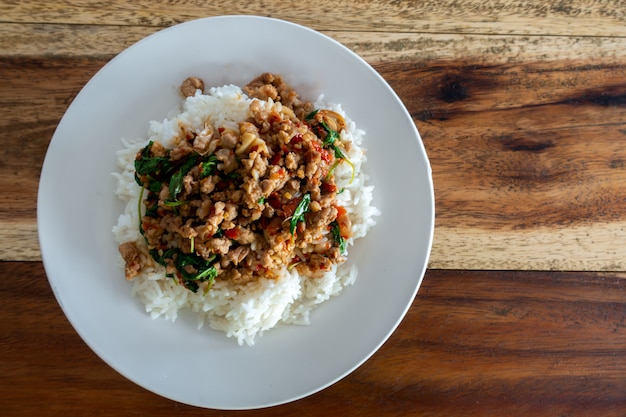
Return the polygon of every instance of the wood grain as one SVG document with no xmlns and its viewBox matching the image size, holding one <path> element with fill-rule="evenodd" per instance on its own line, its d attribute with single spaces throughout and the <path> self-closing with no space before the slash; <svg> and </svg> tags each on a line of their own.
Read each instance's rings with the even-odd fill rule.
<svg viewBox="0 0 626 417">
<path fill-rule="evenodd" d="M 381 71 L 399 94 L 416 120 L 431 160 L 436 192 L 437 226 L 431 267 L 443 268 L 522 269 L 623 270 L 626 251 L 619 243 L 626 239 L 624 202 L 626 195 L 622 186 L 626 180 L 623 161 L 626 156 L 626 65 L 598 59 L 593 66 L 575 61 L 528 62 L 523 64 L 479 66 L 468 62 L 437 62 L 424 66 L 419 63 L 383 64 Z"/>
<path fill-rule="evenodd" d="M 432 62 L 431 61 L 463 58 L 477 65 L 506 64 L 553 60 L 587 60 L 594 62 L 598 59 L 618 61 L 626 56 L 626 39 L 622 37 L 600 36 L 570 36 L 457 34 L 453 33 L 374 32 L 350 30 L 323 30 L 322 32 L 350 48 L 370 63 L 408 61 Z M 159 27 L 127 26 L 120 30 L 120 26 L 108 25 L 43 24 L 0 23 L 0 49 L 3 57 L 85 57 L 109 59 L 141 39 L 163 29 Z"/>
<path fill-rule="evenodd" d="M 21 260 L 36 260 L 40 259 L 36 222 L 36 209 L 38 186 L 46 151 L 57 124 L 74 97 L 94 73 L 103 65 L 103 61 L 93 61 L 89 59 L 55 60 L 38 58 L 24 59 L 8 59 L 0 57 L 0 106 L 4 110 L 0 119 L 0 141 L 3 145 L 0 149 L 0 186 L 2 190 L 2 205 L 0 205 L 0 233 L 3 243 L 0 247 L 0 259 Z"/>
<path fill-rule="evenodd" d="M 211 3 L 192 1 L 182 3 L 132 2 L 0 2 L 0 103 L 5 111 L 0 114 L 0 185 L 3 191 L 3 203 L 0 207 L 0 260 L 40 260 L 36 222 L 36 194 L 45 150 L 64 111 L 89 78 L 118 53 L 140 39 L 174 23 L 201 16 L 237 13 L 250 13 L 285 18 L 314 27 L 348 46 L 371 63 L 400 95 L 419 128 L 431 160 L 436 191 L 436 236 L 429 267 L 457 269 L 626 270 L 626 222 L 623 202 L 626 77 L 626 38 L 623 2 L 581 1 L 567 3 L 450 1 L 438 2 L 318 2 L 315 9 L 335 12 L 302 14 L 310 5 L 281 2 L 266 4 L 231 2 Z"/>
<path fill-rule="evenodd" d="M 105 2 L 84 0 L 51 2 L 42 0 L 25 2 L 6 1 L 0 2 L 0 20 L 4 22 L 33 23 L 60 23 L 94 25 L 145 26 L 166 26 L 202 17 L 237 14 L 249 14 L 285 19 L 321 30 L 351 30 L 377 32 L 401 32 L 552 35 L 623 36 L 626 19 L 626 2 L 622 0 L 573 1 L 569 2 L 456 0 L 398 1 L 367 0 L 347 2 L 320 0 L 313 4 L 293 1 L 251 2 L 230 1 L 212 2 L 197 0 L 174 2 L 139 0 L 131 3 L 119 0 Z"/>
<path fill-rule="evenodd" d="M 626 245 L 615 244 L 626 240 L 624 200 L 625 152 L 626 39 L 595 39 L 495 37 L 483 36 L 459 37 L 438 35 L 427 39 L 396 34 L 370 42 L 366 36 L 345 38 L 348 44 L 364 54 L 401 97 L 420 130 L 432 164 L 436 193 L 436 233 L 430 266 L 434 268 L 475 269 L 626 270 Z M 84 84 L 113 56 L 108 53 L 91 52 L 101 31 L 82 31 L 83 47 L 73 54 L 62 53 L 72 46 L 58 47 L 57 41 L 48 40 L 49 46 L 58 53 L 43 57 L 25 47 L 14 48 L 24 52 L 0 58 L 0 102 L 7 111 L 0 115 L 0 137 L 3 143 L 0 185 L 8 191 L 0 211 L 0 228 L 6 244 L 0 246 L 0 260 L 40 260 L 36 229 L 36 192 L 45 149 L 63 112 Z M 466 45 L 470 46 L 464 60 L 451 57 Z M 69 40 L 68 27 L 62 26 L 52 33 L 64 32 Z M 44 45 L 43 39 L 58 39 L 45 34 L 35 44 Z M 27 45 L 27 35 L 23 35 L 17 45 Z M 586 56 L 593 57 L 593 65 L 581 58 Z M 502 54 L 503 48 L 516 54 Z M 108 50 L 113 55 L 118 47 Z"/>
<path fill-rule="evenodd" d="M 82 415 L 87 411 L 90 416 L 135 415 L 163 416 L 175 414 L 185 416 L 251 415 L 316 416 L 322 415 L 449 416 L 621 416 L 626 408 L 626 306 L 625 302 L 626 280 L 615 274 L 583 273 L 428 271 L 415 301 L 395 333 L 371 359 L 342 381 L 310 397 L 283 406 L 254 411 L 228 413 L 185 406 L 157 396 L 133 384 L 103 363 L 82 341 L 70 326 L 53 296 L 40 263 L 0 262 L 0 393 L 0 407 L 6 416 L 55 416 Z"/>
</svg>

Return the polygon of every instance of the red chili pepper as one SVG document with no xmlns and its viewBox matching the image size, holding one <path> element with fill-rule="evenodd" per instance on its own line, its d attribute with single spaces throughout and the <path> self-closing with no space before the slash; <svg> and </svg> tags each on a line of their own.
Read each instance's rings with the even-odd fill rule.
<svg viewBox="0 0 626 417">
<path fill-rule="evenodd" d="M 303 137 L 301 134 L 297 133 L 291 139 L 290 143 L 294 145 L 302 142 L 303 141 Z"/>
<path fill-rule="evenodd" d="M 282 154 L 277 152 L 277 153 L 273 154 L 275 155 L 270 159 L 270 164 L 274 165 L 278 165 L 280 161 Z"/>
<path fill-rule="evenodd" d="M 311 146 L 315 151 L 319 152 L 322 160 L 328 163 L 332 160 L 332 155 L 328 150 L 324 149 L 318 141 L 315 140 L 311 142 Z"/>
<path fill-rule="evenodd" d="M 288 217 L 292 216 L 292 215 L 302 199 L 303 198 L 295 198 L 293 199 L 292 199 L 282 207 L 286 217 Z"/>
<path fill-rule="evenodd" d="M 337 187 L 335 184 L 324 181 L 321 184 L 321 190 L 326 193 L 333 193 L 337 191 Z"/>
<path fill-rule="evenodd" d="M 234 240 L 238 238 L 240 234 L 240 230 L 238 228 L 234 228 L 232 229 L 224 230 L 224 235 L 229 239 Z"/>
<path fill-rule="evenodd" d="M 281 203 L 280 199 L 276 193 L 273 193 L 268 197 L 267 202 L 272 208 L 277 209 L 281 208 Z"/>
</svg>

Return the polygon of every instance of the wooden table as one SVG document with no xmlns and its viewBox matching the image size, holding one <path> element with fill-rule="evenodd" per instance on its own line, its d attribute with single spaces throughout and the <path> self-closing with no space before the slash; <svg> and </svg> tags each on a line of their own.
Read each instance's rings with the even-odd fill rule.
<svg viewBox="0 0 626 417">
<path fill-rule="evenodd" d="M 0 416 L 161 416 L 274 415 L 293 416 L 346 415 L 371 416 L 626 416 L 626 141 L 626 2 L 622 0 L 552 2 L 527 0 L 347 1 L 288 2 L 284 1 L 245 2 L 59 1 L 0 2 L 0 191 Z M 436 196 L 436 231 L 430 264 L 418 296 L 397 331 L 371 359 L 346 378 L 319 393 L 287 405 L 249 412 L 225 412 L 199 409 L 169 401 L 140 388 L 111 369 L 85 345 L 67 321 L 52 294 L 41 261 L 37 238 L 36 203 L 38 183 L 46 148 L 63 113 L 83 85 L 112 57 L 138 40 L 165 27 L 196 18 L 223 14 L 252 14 L 276 17 L 310 26 L 345 44 L 371 63 L 400 95 L 421 133 L 432 165 Z"/>
</svg>

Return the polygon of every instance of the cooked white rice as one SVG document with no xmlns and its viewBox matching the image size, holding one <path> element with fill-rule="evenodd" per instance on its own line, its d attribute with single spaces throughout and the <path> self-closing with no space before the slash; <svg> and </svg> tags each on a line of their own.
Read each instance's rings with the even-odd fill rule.
<svg viewBox="0 0 626 417">
<path fill-rule="evenodd" d="M 354 284 L 357 274 L 356 266 L 345 263 L 334 267 L 321 278 L 312 279 L 299 275 L 295 267 L 290 271 L 286 269 L 280 280 L 262 279 L 239 288 L 229 282 L 217 280 L 207 295 L 191 292 L 171 278 L 166 278 L 164 268 L 159 265 L 143 269 L 142 273 L 133 279 L 132 294 L 141 301 L 152 318 L 162 317 L 174 321 L 181 309 L 189 309 L 196 315 L 199 329 L 206 323 L 212 328 L 226 333 L 227 337 L 235 337 L 239 344 L 254 345 L 256 338 L 280 323 L 305 325 L 310 323 L 309 313 L 321 303 L 339 294 L 345 287 Z M 126 203 L 125 209 L 113 231 L 116 240 L 119 244 L 130 241 L 145 246 L 145 242 L 139 231 L 138 214 L 138 200 L 141 189 L 134 180 L 134 160 L 137 152 L 151 141 L 160 141 L 165 147 L 172 147 L 174 139 L 180 132 L 180 124 L 198 131 L 202 130 L 207 120 L 218 126 L 237 128 L 237 123 L 249 117 L 248 105 L 252 102 L 238 86 L 228 85 L 185 99 L 181 114 L 160 122 L 150 121 L 148 137 L 122 141 L 124 148 L 117 152 L 117 161 L 121 171 L 112 174 L 117 178 L 117 196 Z M 346 242 L 349 249 L 355 239 L 362 238 L 375 223 L 374 217 L 380 213 L 372 204 L 372 186 L 366 184 L 368 178 L 360 169 L 366 158 L 362 143 L 364 134 L 345 114 L 340 105 L 323 103 L 321 97 L 314 106 L 333 110 L 343 115 L 348 127 L 342 134 L 342 138 L 352 141 L 352 146 L 347 156 L 355 166 L 356 174 L 351 184 L 351 168 L 346 164 L 340 164 L 335 171 L 337 188 L 345 190 L 338 195 L 338 202 L 345 207 L 351 218 L 353 237 Z M 120 267 L 123 272 L 123 262 L 120 256 Z"/>
</svg>

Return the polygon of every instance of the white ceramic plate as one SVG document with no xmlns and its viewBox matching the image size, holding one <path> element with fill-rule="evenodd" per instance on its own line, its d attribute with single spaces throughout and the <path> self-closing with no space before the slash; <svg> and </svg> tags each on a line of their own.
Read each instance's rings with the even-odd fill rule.
<svg viewBox="0 0 626 417">
<path fill-rule="evenodd" d="M 408 112 L 391 88 L 368 64 L 344 46 L 315 31 L 280 20 L 247 16 L 226 16 L 188 22 L 163 30 L 135 44 L 104 66 L 77 95 L 58 126 L 48 150 L 42 172 L 38 200 L 39 237 L 46 272 L 55 295 L 66 316 L 85 342 L 110 366 L 139 385 L 164 397 L 196 406 L 221 409 L 251 409 L 280 404 L 310 395 L 343 378 L 370 357 L 391 335 L 413 301 L 425 271 L 432 241 L 434 222 L 434 197 L 430 167 L 422 141 Z M 383 212 L 374 228 L 351 249 L 350 260 L 358 265 L 360 272 L 357 283 L 313 312 L 311 326 L 282 326 L 266 333 L 253 347 L 239 347 L 235 340 L 207 328 L 198 331 L 191 317 L 183 317 L 173 323 L 162 319 L 152 320 L 137 300 L 130 297 L 130 286 L 119 267 L 117 248 L 111 230 L 123 208 L 115 193 L 115 152 L 122 147 L 121 137 L 145 137 L 149 120 L 161 120 L 181 103 L 177 87 L 189 75 L 201 76 L 208 87 L 231 83 L 242 85 L 264 71 L 279 73 L 307 99 L 315 100 L 323 92 L 327 101 L 342 103 L 345 112 L 367 133 L 364 145 L 368 150 L 368 162 L 364 167 L 374 186 L 374 205 Z"/>
</svg>

